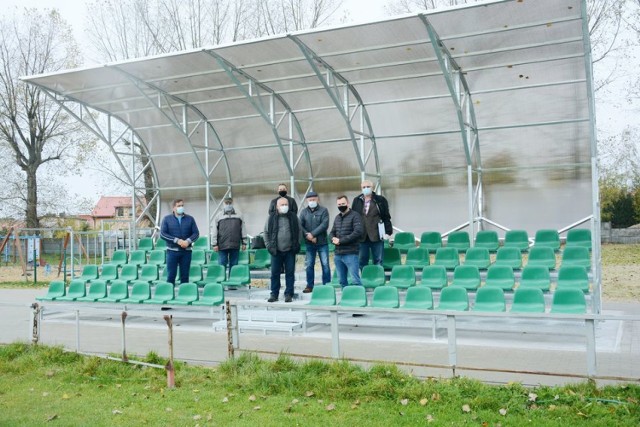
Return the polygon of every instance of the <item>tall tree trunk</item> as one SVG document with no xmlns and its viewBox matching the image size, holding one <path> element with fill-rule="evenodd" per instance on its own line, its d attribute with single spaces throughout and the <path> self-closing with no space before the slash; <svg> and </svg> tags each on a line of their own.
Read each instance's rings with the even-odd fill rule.
<svg viewBox="0 0 640 427">
<path fill-rule="evenodd" d="M 39 219 L 37 213 L 37 203 L 38 199 L 36 174 L 37 168 L 27 168 L 26 172 L 27 176 L 27 191 L 26 214 L 26 228 L 39 228 Z"/>
</svg>

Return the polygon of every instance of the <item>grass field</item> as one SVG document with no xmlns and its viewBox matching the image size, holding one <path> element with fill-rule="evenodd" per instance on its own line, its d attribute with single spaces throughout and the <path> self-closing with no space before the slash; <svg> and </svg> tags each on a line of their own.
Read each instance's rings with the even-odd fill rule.
<svg viewBox="0 0 640 427">
<path fill-rule="evenodd" d="M 189 367 L 183 364 L 177 366 L 177 389 L 166 389 L 165 371 L 64 352 L 58 348 L 13 344 L 0 347 L 0 425 L 40 425 L 50 422 L 54 425 L 170 425 L 174 426 L 219 425 L 249 425 L 272 426 L 289 425 L 322 426 L 470 425 L 487 426 L 637 426 L 640 419 L 640 386 L 632 385 L 598 388 L 591 383 L 561 387 L 526 388 L 516 383 L 503 386 L 491 386 L 469 379 L 437 380 L 419 380 L 399 371 L 395 366 L 377 366 L 366 370 L 345 362 L 328 363 L 317 361 L 297 363 L 283 356 L 271 362 L 246 354 L 215 369 Z M 148 362 L 164 364 L 162 360 L 152 354 L 147 356 Z"/>
</svg>

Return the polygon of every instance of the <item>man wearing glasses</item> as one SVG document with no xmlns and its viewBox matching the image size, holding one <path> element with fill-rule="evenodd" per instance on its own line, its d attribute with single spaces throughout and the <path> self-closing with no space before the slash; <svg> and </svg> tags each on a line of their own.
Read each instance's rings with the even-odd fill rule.
<svg viewBox="0 0 640 427">
<path fill-rule="evenodd" d="M 353 200 L 352 205 L 352 209 L 363 217 L 364 235 L 359 247 L 359 265 L 361 269 L 369 263 L 370 253 L 373 258 L 373 263 L 377 265 L 382 265 L 383 259 L 384 235 L 392 235 L 393 231 L 390 212 L 388 202 L 386 198 L 373 192 L 373 183 L 368 180 L 364 180 L 361 184 L 362 193 Z"/>
</svg>

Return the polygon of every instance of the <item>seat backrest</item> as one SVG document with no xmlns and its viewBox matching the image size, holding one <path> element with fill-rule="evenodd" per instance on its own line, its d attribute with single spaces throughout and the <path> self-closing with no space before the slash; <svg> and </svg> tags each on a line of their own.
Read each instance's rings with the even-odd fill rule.
<svg viewBox="0 0 640 427">
<path fill-rule="evenodd" d="M 335 288 L 331 286 L 326 285 L 324 286 L 314 286 L 311 297 L 309 305 L 336 305 L 336 297 Z"/>
<path fill-rule="evenodd" d="M 393 263 L 398 263 L 398 265 L 401 261 L 401 254 L 399 249 L 395 248 L 383 248 L 383 257 L 384 263 L 390 264 Z"/>
<path fill-rule="evenodd" d="M 203 278 L 202 266 L 198 264 L 194 265 L 191 265 L 189 269 L 189 282 L 201 281 Z"/>
<path fill-rule="evenodd" d="M 118 269 L 116 265 L 112 264 L 106 264 L 102 266 L 102 270 L 99 276 L 100 279 L 105 280 L 110 280 L 117 279 L 118 277 Z"/>
<path fill-rule="evenodd" d="M 505 236 L 503 245 L 509 247 L 516 247 L 522 250 L 526 250 L 529 245 L 529 238 L 527 230 L 509 230 L 505 232 Z"/>
<path fill-rule="evenodd" d="M 146 252 L 143 250 L 135 250 L 130 252 L 129 263 L 132 264 L 145 264 L 146 262 Z"/>
<path fill-rule="evenodd" d="M 241 265 L 239 264 L 232 267 L 229 274 L 229 280 L 233 280 L 236 281 L 240 280 L 246 283 L 250 282 L 250 270 L 248 265 Z"/>
<path fill-rule="evenodd" d="M 258 261 L 262 262 L 266 261 L 270 261 L 270 254 L 266 248 L 262 248 L 260 249 L 256 249 L 255 251 L 254 258 L 254 262 L 258 262 Z"/>
<path fill-rule="evenodd" d="M 130 297 L 133 299 L 137 299 L 142 300 L 151 298 L 151 288 L 149 282 L 134 282 L 131 290 Z"/>
<path fill-rule="evenodd" d="M 148 263 L 151 264 L 162 265 L 166 263 L 166 251 L 162 249 L 155 249 L 150 252 L 149 260 Z"/>
<path fill-rule="evenodd" d="M 206 258 L 205 251 L 201 249 L 193 249 L 192 252 L 192 256 L 191 263 L 201 265 L 206 263 Z"/>
<path fill-rule="evenodd" d="M 245 250 L 246 251 L 240 250 L 239 252 L 238 261 L 238 265 L 242 265 L 249 264 L 250 260 L 249 251 Z"/>
<path fill-rule="evenodd" d="M 430 265 L 423 268 L 422 273 L 421 285 L 438 288 L 447 286 L 448 281 L 447 272 L 445 267 L 440 265 Z"/>
<path fill-rule="evenodd" d="M 128 297 L 128 286 L 126 282 L 122 280 L 112 280 L 109 289 L 108 296 L 112 298 L 118 298 L 120 299 Z"/>
<path fill-rule="evenodd" d="M 97 279 L 98 280 L 93 280 L 90 284 L 89 290 L 87 296 L 96 299 L 100 298 L 104 298 L 107 294 L 107 288 L 106 281 Z"/>
<path fill-rule="evenodd" d="M 563 251 L 562 256 L 562 263 L 568 262 L 579 261 L 590 264 L 591 260 L 590 252 L 588 248 L 583 246 L 566 246 Z"/>
<path fill-rule="evenodd" d="M 226 270 L 224 266 L 216 264 L 207 266 L 206 272 L 207 282 L 211 283 L 213 281 L 217 282 L 221 282 L 226 280 Z"/>
<path fill-rule="evenodd" d="M 493 230 L 481 230 L 477 232 L 475 240 L 475 246 L 484 247 L 491 250 L 496 250 L 499 245 L 499 237 L 497 232 Z"/>
<path fill-rule="evenodd" d="M 208 236 L 201 236 L 194 242 L 193 246 L 194 248 L 206 250 L 210 249 L 209 244 L 209 240 Z"/>
<path fill-rule="evenodd" d="M 357 307 L 365 307 L 367 304 L 366 292 L 364 287 L 356 285 L 350 285 L 343 288 L 342 292 L 342 296 L 339 304 L 340 306 Z"/>
<path fill-rule="evenodd" d="M 83 266 L 83 269 L 80 277 L 85 280 L 90 280 L 99 278 L 98 277 L 98 267 L 97 265 L 89 264 L 91 265 L 87 265 Z"/>
<path fill-rule="evenodd" d="M 425 248 L 431 252 L 434 252 L 438 247 L 442 247 L 442 237 L 440 232 L 434 231 L 426 231 L 421 234 L 420 243 L 420 247 Z"/>
<path fill-rule="evenodd" d="M 128 258 L 127 253 L 125 250 L 115 250 L 112 255 L 111 262 L 112 263 L 119 263 L 123 264 L 127 262 Z"/>
<path fill-rule="evenodd" d="M 155 249 L 166 249 L 167 245 L 167 243 L 164 239 L 160 238 L 158 238 L 155 243 Z"/>
<path fill-rule="evenodd" d="M 587 271 L 585 267 L 574 265 L 568 265 L 566 266 L 562 266 L 558 271 L 558 283 L 567 280 L 582 280 L 587 281 L 589 280 Z"/>
<path fill-rule="evenodd" d="M 422 309 L 433 309 L 433 297 L 431 289 L 427 287 L 423 286 L 415 286 L 407 289 L 405 300 L 405 302 L 402 308 Z"/>
<path fill-rule="evenodd" d="M 147 265 L 143 265 L 140 271 L 140 279 L 143 280 L 147 280 L 151 281 L 154 280 L 158 280 L 159 276 L 159 273 L 158 266 L 154 264 L 149 264 Z"/>
<path fill-rule="evenodd" d="M 386 280 L 384 268 L 380 265 L 365 265 L 362 271 L 361 279 L 373 285 L 381 286 L 384 285 Z"/>
<path fill-rule="evenodd" d="M 456 248 L 448 247 L 445 247 L 436 249 L 435 259 L 435 263 L 438 263 L 440 261 L 444 261 L 459 260 L 458 252 Z"/>
<path fill-rule="evenodd" d="M 399 293 L 397 288 L 390 286 L 382 286 L 375 288 L 373 295 L 372 302 L 372 307 L 383 308 L 399 308 Z"/>
<path fill-rule="evenodd" d="M 219 283 L 208 283 L 204 288 L 202 297 L 205 298 L 220 301 L 224 301 L 224 287 Z"/>
<path fill-rule="evenodd" d="M 560 243 L 559 234 L 557 230 L 551 229 L 541 229 L 536 231 L 534 243 L 534 247 L 542 245 L 553 247 L 559 247 Z"/>
<path fill-rule="evenodd" d="M 84 297 L 86 294 L 86 288 L 85 281 L 80 279 L 75 279 L 70 282 L 69 287 L 67 292 L 67 296 L 72 297 Z"/>
<path fill-rule="evenodd" d="M 150 251 L 154 249 L 153 239 L 149 237 L 144 237 L 146 238 L 140 238 L 138 241 L 138 249 L 141 250 Z"/>
<path fill-rule="evenodd" d="M 543 266 L 533 265 L 528 265 L 522 270 L 521 279 L 521 283 L 528 280 L 550 280 L 550 274 L 548 268 Z"/>
<path fill-rule="evenodd" d="M 174 287 L 171 283 L 165 282 L 160 282 L 156 284 L 153 299 L 160 300 L 170 300 L 174 299 Z"/>
<path fill-rule="evenodd" d="M 398 244 L 405 245 L 410 245 L 410 244 L 415 246 L 415 236 L 413 232 L 398 232 L 395 236 L 394 241 L 394 245 Z"/>
<path fill-rule="evenodd" d="M 571 288 L 560 288 L 555 291 L 553 297 L 551 309 L 551 313 L 586 313 L 586 302 L 584 294 L 580 289 L 569 287 Z"/>
<path fill-rule="evenodd" d="M 480 273 L 478 267 L 471 265 L 460 265 L 455 268 L 453 278 L 453 283 L 460 279 L 475 279 L 480 280 Z"/>
<path fill-rule="evenodd" d="M 481 261 L 490 260 L 490 254 L 488 249 L 480 247 L 475 247 L 467 249 L 465 256 L 465 262 L 471 260 L 477 261 Z"/>
<path fill-rule="evenodd" d="M 508 280 L 515 281 L 515 276 L 513 270 L 510 266 L 504 265 L 493 265 L 488 268 L 486 278 L 486 284 L 489 284 L 490 281 L 497 280 Z"/>
<path fill-rule="evenodd" d="M 390 281 L 395 282 L 399 281 L 411 284 L 415 284 L 416 280 L 415 270 L 413 266 L 407 265 L 397 265 L 392 268 L 391 276 L 390 277 Z"/>
<path fill-rule="evenodd" d="M 124 280 L 134 280 L 138 278 L 138 269 L 137 265 L 128 264 L 123 266 L 119 277 Z"/>
<path fill-rule="evenodd" d="M 505 306 L 506 308 L 504 291 L 498 287 L 485 287 L 479 288 L 476 293 L 475 304 L 473 309 L 477 311 L 505 311 Z"/>
<path fill-rule="evenodd" d="M 46 296 L 49 297 L 53 297 L 64 296 L 66 291 L 66 289 L 64 281 L 60 280 L 50 281 Z"/>
<path fill-rule="evenodd" d="M 511 309 L 510 312 L 545 312 L 545 301 L 543 291 L 538 288 L 522 288 L 520 287 L 515 290 Z"/>
<path fill-rule="evenodd" d="M 529 251 L 529 260 L 544 260 L 555 259 L 555 255 L 554 251 L 551 247 L 543 246 L 533 246 Z"/>
<path fill-rule="evenodd" d="M 457 286 L 448 286 L 450 287 L 443 288 L 440 294 L 439 309 L 456 309 L 464 311 L 468 309 L 469 304 L 467 291 L 465 288 Z"/>
<path fill-rule="evenodd" d="M 199 295 L 198 288 L 197 284 L 193 283 L 184 283 L 179 286 L 178 290 L 178 294 L 175 299 L 183 300 L 194 301 L 198 300 Z"/>
<path fill-rule="evenodd" d="M 566 247 L 583 246 L 587 248 L 591 248 L 591 241 L 592 237 L 590 229 L 571 229 L 567 231 L 566 240 Z"/>
<path fill-rule="evenodd" d="M 427 249 L 419 247 L 409 248 L 406 256 L 405 263 L 413 265 L 419 265 L 423 266 L 425 265 L 429 265 L 430 261 L 429 253 Z"/>
<path fill-rule="evenodd" d="M 470 239 L 468 231 L 456 231 L 451 233 L 447 237 L 447 246 L 459 248 L 468 248 L 470 245 Z"/>
</svg>

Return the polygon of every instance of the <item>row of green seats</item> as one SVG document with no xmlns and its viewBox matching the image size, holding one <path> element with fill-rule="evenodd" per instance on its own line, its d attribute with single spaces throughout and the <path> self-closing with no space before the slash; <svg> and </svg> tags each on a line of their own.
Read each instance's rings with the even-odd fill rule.
<svg viewBox="0 0 640 427">
<path fill-rule="evenodd" d="M 341 299 L 338 305 L 345 307 L 401 308 L 411 310 L 430 310 L 434 308 L 434 302 L 431 289 L 427 287 L 412 287 L 407 289 L 404 303 L 401 307 L 398 288 L 387 286 L 378 287 L 374 289 L 371 306 L 368 302 L 365 288 L 361 286 L 347 286 L 342 291 Z M 554 294 L 550 309 L 550 313 L 566 313 L 581 314 L 586 313 L 586 300 L 583 292 L 573 288 L 558 289 Z M 513 313 L 545 313 L 546 307 L 543 292 L 536 288 L 517 288 L 514 294 L 513 302 L 509 311 Z M 506 312 L 506 304 L 504 291 L 497 287 L 483 287 L 477 291 L 472 311 L 485 312 Z M 466 311 L 470 309 L 468 291 L 462 287 L 454 286 L 442 289 L 437 310 Z M 313 290 L 309 304 L 313 306 L 331 306 L 336 305 L 336 293 L 334 288 L 330 286 L 316 286 Z"/>
<path fill-rule="evenodd" d="M 154 249 L 148 253 L 142 250 L 134 250 L 128 255 L 126 250 L 118 250 L 113 253 L 111 260 L 107 261 L 105 264 L 123 267 L 126 265 L 134 265 L 141 267 L 147 264 L 157 265 L 163 267 L 166 263 L 166 251 L 163 249 Z M 239 255 L 238 264 L 247 264 L 253 269 L 270 268 L 270 255 L 266 249 L 258 249 L 253 251 L 239 251 Z M 192 249 L 192 264 L 206 267 L 212 264 L 217 264 L 217 260 L 214 261 L 205 250 L 197 249 Z M 254 252 L 252 257 L 251 252 Z"/>
</svg>

